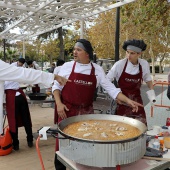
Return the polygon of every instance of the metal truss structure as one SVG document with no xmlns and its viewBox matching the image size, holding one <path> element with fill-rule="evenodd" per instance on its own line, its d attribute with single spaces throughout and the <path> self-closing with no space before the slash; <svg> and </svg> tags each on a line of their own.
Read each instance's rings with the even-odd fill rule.
<svg viewBox="0 0 170 170">
<path fill-rule="evenodd" d="M 79 20 L 83 20 L 89 17 L 123 5 L 136 1 L 137 0 L 0 0 L 0 23 L 8 23 L 2 32 L 0 32 L 0 39 L 6 39 L 17 40 L 29 39 L 43 33 L 51 31 L 58 28 L 69 24 Z M 20 34 L 12 33 L 11 34 L 11 30 L 16 29 L 20 30 Z"/>
</svg>

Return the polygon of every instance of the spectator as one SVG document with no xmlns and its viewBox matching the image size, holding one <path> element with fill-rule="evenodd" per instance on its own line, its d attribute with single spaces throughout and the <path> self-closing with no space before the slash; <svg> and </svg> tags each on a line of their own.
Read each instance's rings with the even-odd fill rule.
<svg viewBox="0 0 170 170">
<path fill-rule="evenodd" d="M 52 63 L 50 69 L 49 67 L 48 72 L 53 73 L 55 68 L 55 63 Z"/>
<path fill-rule="evenodd" d="M 34 61 L 31 60 L 27 61 L 28 68 L 32 68 L 36 70 L 40 70 L 39 65 Z"/>
<path fill-rule="evenodd" d="M 23 58 L 19 58 L 17 62 L 13 62 L 12 65 L 14 65 L 18 67 L 23 67 L 25 63 L 25 59 Z"/>
<path fill-rule="evenodd" d="M 65 61 L 61 59 L 58 59 L 56 64 L 56 68 L 54 70 L 54 74 L 58 74 L 62 65 L 66 62 Z"/>
</svg>

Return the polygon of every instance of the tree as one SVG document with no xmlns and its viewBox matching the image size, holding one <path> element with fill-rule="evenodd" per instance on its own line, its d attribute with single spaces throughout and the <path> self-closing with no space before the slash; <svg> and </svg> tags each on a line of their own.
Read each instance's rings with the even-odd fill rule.
<svg viewBox="0 0 170 170">
<path fill-rule="evenodd" d="M 115 10 L 111 10 L 110 12 L 101 13 L 93 22 L 94 23 L 92 27 L 88 30 L 88 37 L 92 44 L 94 48 L 95 53 L 96 53 L 98 58 L 112 58 L 114 57 L 115 45 L 115 40 L 114 36 L 115 28 L 115 24 L 113 24 L 113 22 L 115 19 Z"/>
<path fill-rule="evenodd" d="M 147 0 L 142 0 L 131 4 L 127 6 L 122 7 L 122 13 L 124 17 L 127 21 L 130 19 L 134 25 L 134 26 L 138 32 L 138 35 L 147 42 L 148 46 L 148 50 L 146 52 L 151 56 L 152 62 L 152 69 L 153 76 L 155 75 L 154 64 L 155 61 L 159 55 L 160 51 L 159 50 L 167 48 L 163 42 L 164 41 L 160 40 L 160 36 L 164 34 L 163 28 L 165 28 L 169 27 L 170 23 L 169 22 L 169 11 L 170 7 L 167 1 L 168 0 L 153 0 L 145 1 Z"/>
<path fill-rule="evenodd" d="M 55 38 L 58 33 L 59 46 L 60 50 L 60 58 L 64 60 L 64 48 L 63 37 L 67 32 L 67 30 L 66 29 L 62 29 L 62 27 L 59 28 L 46 33 L 39 35 L 38 38 L 41 42 L 45 40 L 52 39 L 57 39 Z"/>
<path fill-rule="evenodd" d="M 80 38 L 78 34 L 76 33 L 78 32 L 74 32 L 68 29 L 68 31 L 66 35 L 64 37 L 65 54 L 65 61 L 68 61 L 73 58 L 73 50 L 76 40 Z"/>
<path fill-rule="evenodd" d="M 147 50 L 143 53 L 142 58 L 149 60 L 151 58 L 153 66 L 155 62 L 159 57 L 160 61 L 160 65 L 162 63 L 166 55 L 169 50 L 169 39 L 170 19 L 169 12 L 170 6 L 166 0 L 151 0 L 147 1 L 145 0 L 141 0 L 121 7 L 120 30 L 120 44 L 123 44 L 124 41 L 128 39 L 143 39 L 147 44 Z M 91 27 L 88 31 L 88 38 L 90 39 L 99 58 L 109 58 L 114 56 L 114 43 L 115 23 L 113 22 L 115 19 L 115 8 L 109 11 L 101 14 L 96 17 Z M 124 50 L 120 47 L 120 58 L 124 58 Z M 153 74 L 154 76 L 154 69 Z"/>
<path fill-rule="evenodd" d="M 16 58 L 16 52 L 18 51 L 14 50 L 13 50 L 9 48 L 7 48 L 7 58 L 10 62 L 11 64 L 12 59 L 15 58 Z"/>
<path fill-rule="evenodd" d="M 50 40 L 45 42 L 42 46 L 42 51 L 44 51 L 44 53 L 47 57 L 50 62 L 50 65 L 52 63 L 55 58 L 55 61 L 58 55 L 59 57 L 59 48 L 57 48 L 59 44 L 59 41 L 58 40 L 54 40 L 50 39 Z"/>
</svg>

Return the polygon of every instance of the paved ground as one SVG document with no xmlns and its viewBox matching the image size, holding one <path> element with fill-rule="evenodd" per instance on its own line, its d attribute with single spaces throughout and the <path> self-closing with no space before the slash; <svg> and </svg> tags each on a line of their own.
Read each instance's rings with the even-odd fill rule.
<svg viewBox="0 0 170 170">
<path fill-rule="evenodd" d="M 19 130 L 20 150 L 16 152 L 17 151 L 13 151 L 11 154 L 4 156 L 0 156 L 0 169 L 15 170 L 40 170 L 42 169 L 40 163 L 36 150 L 35 144 L 35 140 L 34 143 L 34 147 L 32 148 L 28 148 L 27 144 L 26 139 L 24 128 L 20 128 Z M 54 110 L 51 108 L 43 108 L 38 105 L 31 105 L 30 108 L 33 126 L 33 131 L 35 135 L 36 138 L 37 136 L 37 130 L 43 126 L 55 126 L 53 123 L 53 114 Z M 54 163 L 55 144 L 55 140 L 53 137 L 49 137 L 48 140 L 42 141 L 42 139 L 39 143 L 39 146 L 42 156 L 44 164 L 46 170 L 54 170 L 54 166 L 53 161 Z M 145 84 L 144 86 L 144 90 L 142 90 L 142 94 L 144 98 L 144 100 L 146 100 L 145 106 L 145 110 L 147 114 L 148 124 L 149 122 L 149 128 L 151 128 L 153 124 L 162 125 L 164 125 L 167 117 L 170 117 L 170 112 L 166 111 L 166 108 L 155 107 L 154 110 L 154 116 L 152 119 L 150 116 L 150 107 L 151 107 L 147 100 L 145 91 Z M 102 110 L 104 114 L 110 107 L 110 99 L 109 99 L 104 96 L 100 95 L 94 103 L 94 109 L 97 109 L 96 112 L 100 112 L 100 110 Z M 164 91 L 163 100 L 163 104 L 166 105 L 170 105 L 170 103 L 168 99 L 165 94 L 166 94 L 166 89 L 162 91 Z M 157 82 L 158 81 L 166 81 L 167 75 L 156 75 Z M 161 87 L 159 85 L 156 92 L 157 94 L 157 102 L 161 102 L 161 96 L 160 92 L 157 92 L 157 91 L 161 91 Z"/>
<path fill-rule="evenodd" d="M 18 151 L 12 151 L 12 153 L 8 155 L 4 156 L 0 156 L 0 169 L 15 170 L 41 170 L 41 167 L 37 152 L 36 153 L 35 140 L 34 143 L 34 147 L 32 148 L 28 148 L 26 140 L 26 136 L 25 133 L 24 128 L 19 128 L 19 132 L 20 150 Z M 53 126 L 53 109 L 51 108 L 42 108 L 38 105 L 34 105 L 30 107 L 31 114 L 33 126 L 33 133 L 34 131 L 36 138 L 37 136 L 37 130 L 43 126 Z M 39 147 L 43 158 L 44 164 L 46 170 L 54 170 L 53 161 L 54 163 L 55 145 L 55 140 L 53 137 L 49 137 L 48 140 L 42 141 L 42 139 L 39 143 Z"/>
</svg>

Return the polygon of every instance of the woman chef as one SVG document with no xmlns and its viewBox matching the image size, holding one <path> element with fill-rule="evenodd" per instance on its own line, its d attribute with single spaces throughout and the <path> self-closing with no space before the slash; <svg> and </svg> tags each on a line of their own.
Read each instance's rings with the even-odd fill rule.
<svg viewBox="0 0 170 170">
<path fill-rule="evenodd" d="M 147 85 L 150 90 L 147 92 L 149 93 L 152 101 L 155 100 L 155 94 L 153 89 L 152 78 L 151 80 L 149 65 L 147 61 L 143 59 L 139 58 L 144 50 L 145 50 L 147 45 L 145 44 L 143 40 L 137 40 L 133 39 L 133 40 L 124 41 L 123 48 L 126 52 L 126 58 L 118 61 L 116 62 L 108 73 L 106 77 L 111 81 L 113 81 L 115 77 L 119 87 L 124 95 L 133 100 L 139 103 L 143 104 L 140 92 L 141 85 L 143 80 L 145 81 Z M 122 105 L 118 103 L 116 113 L 118 115 L 120 115 L 130 117 L 137 119 L 146 124 L 147 125 L 145 112 L 143 107 L 139 107 L 138 112 L 132 112 L 129 108 L 128 106 Z"/>
<path fill-rule="evenodd" d="M 56 104 L 58 113 L 58 122 L 65 118 L 77 115 L 84 114 L 89 114 L 93 113 L 93 98 L 96 87 L 100 84 L 108 93 L 112 98 L 116 98 L 126 103 L 134 109 L 132 110 L 137 112 L 139 104 L 131 100 L 122 94 L 120 90 L 115 87 L 105 76 L 104 70 L 98 65 L 90 61 L 93 57 L 93 50 L 90 42 L 84 39 L 79 39 L 76 43 L 74 47 L 73 53 L 74 57 L 74 61 L 68 62 L 63 65 L 60 70 L 59 74 L 66 78 L 68 78 L 73 82 L 68 83 L 64 86 L 60 86 L 57 82 L 54 82 L 52 89 Z M 58 161 L 56 155 L 55 162 L 56 170 L 64 170 L 67 168 Z M 56 150 L 59 150 L 58 144 L 58 140 L 56 140 Z"/>
</svg>

